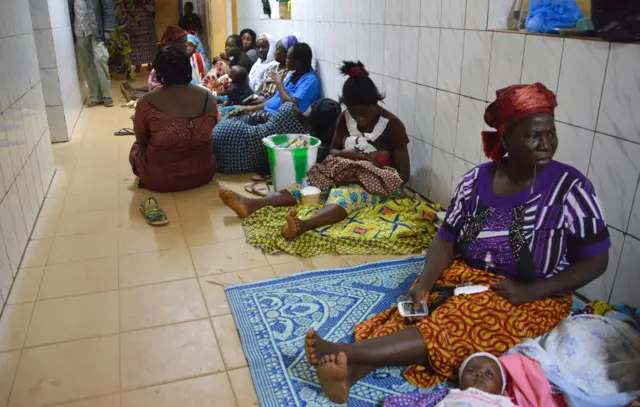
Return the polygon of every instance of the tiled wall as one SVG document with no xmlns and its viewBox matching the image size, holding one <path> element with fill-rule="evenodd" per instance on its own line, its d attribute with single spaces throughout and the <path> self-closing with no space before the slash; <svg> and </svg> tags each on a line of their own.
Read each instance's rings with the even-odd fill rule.
<svg viewBox="0 0 640 407">
<path fill-rule="evenodd" d="M 41 78 L 52 142 L 67 141 L 71 136 L 77 122 L 82 106 L 82 93 L 79 78 L 67 0 L 29 0 Z"/>
<path fill-rule="evenodd" d="M 29 7 L 29 3 L 23 0 L 6 0 L 0 2 L 0 299 L 3 305 L 15 276 L 46 191 L 53 175 L 53 156 L 47 126 L 47 119 Z"/>
<path fill-rule="evenodd" d="M 515 83 L 540 81 L 558 93 L 560 106 L 557 112 L 560 143 L 557 159 L 577 167 L 591 179 L 600 195 L 611 230 L 613 245 L 607 274 L 583 290 L 589 297 L 640 305 L 640 298 L 635 291 L 640 284 L 640 196 L 636 200 L 640 168 L 640 46 L 487 31 L 487 27 L 500 27 L 504 22 L 504 9 L 511 3 L 503 0 L 346 0 L 293 0 L 291 21 L 258 19 L 262 10 L 257 0 L 238 0 L 238 28 L 250 27 L 259 32 L 268 32 L 279 37 L 296 32 L 312 46 L 326 97 L 336 98 L 343 82 L 337 71 L 339 60 L 358 58 L 365 63 L 375 81 L 387 94 L 385 106 L 403 120 L 411 136 L 412 188 L 446 206 L 457 182 L 465 172 L 482 161 L 480 132 L 483 128 L 483 111 L 497 89 Z"/>
</svg>

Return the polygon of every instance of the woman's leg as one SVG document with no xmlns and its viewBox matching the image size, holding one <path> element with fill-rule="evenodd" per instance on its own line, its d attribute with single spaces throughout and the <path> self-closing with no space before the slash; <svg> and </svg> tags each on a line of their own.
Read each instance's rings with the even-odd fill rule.
<svg viewBox="0 0 640 407">
<path fill-rule="evenodd" d="M 232 209 L 239 217 L 243 219 L 248 217 L 254 212 L 262 208 L 269 206 L 277 207 L 288 206 L 297 206 L 297 201 L 291 193 L 286 190 L 281 191 L 263 198 L 255 199 L 246 198 L 228 189 L 221 189 L 219 195 L 225 205 Z"/>
<path fill-rule="evenodd" d="M 287 216 L 287 224 L 282 232 L 283 236 L 288 240 L 292 240 L 304 232 L 318 228 L 318 227 L 331 225 L 339 222 L 345 219 L 348 215 L 347 211 L 342 206 L 333 204 L 328 204 L 310 218 L 305 220 L 300 220 L 297 216 L 295 210 L 291 211 Z"/>
<path fill-rule="evenodd" d="M 352 344 L 330 343 L 319 337 L 313 329 L 309 330 L 305 339 L 305 353 L 310 364 L 318 364 L 317 373 L 322 389 L 330 400 L 337 403 L 347 403 L 350 388 L 361 379 L 379 367 L 390 365 L 408 365 L 419 364 L 424 365 L 428 363 L 428 355 L 427 348 L 422 335 L 417 328 L 409 328 L 402 331 Z"/>
</svg>

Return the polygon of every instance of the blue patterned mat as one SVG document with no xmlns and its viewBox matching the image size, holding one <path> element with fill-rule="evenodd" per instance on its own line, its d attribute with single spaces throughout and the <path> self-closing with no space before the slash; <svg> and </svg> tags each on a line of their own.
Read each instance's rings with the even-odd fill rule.
<svg viewBox="0 0 640 407">
<path fill-rule="evenodd" d="M 227 295 L 261 407 L 302 406 L 335 406 L 322 393 L 313 367 L 309 366 L 304 357 L 303 342 L 306 331 L 313 326 L 322 337 L 330 341 L 349 343 L 353 342 L 353 329 L 356 324 L 394 305 L 408 290 L 411 284 L 423 269 L 424 259 L 420 257 L 358 266 L 351 268 L 309 272 L 269 281 L 234 286 L 226 289 Z M 426 392 L 433 391 L 413 387 L 401 377 L 404 367 L 388 367 L 379 369 L 351 388 L 349 406 L 378 406 L 386 396 L 394 394 Z"/>
</svg>

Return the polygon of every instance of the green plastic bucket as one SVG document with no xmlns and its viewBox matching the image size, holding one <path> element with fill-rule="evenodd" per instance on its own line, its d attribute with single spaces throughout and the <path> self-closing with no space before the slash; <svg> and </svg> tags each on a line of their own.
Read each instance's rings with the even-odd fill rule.
<svg viewBox="0 0 640 407">
<path fill-rule="evenodd" d="M 318 150 L 321 144 L 319 139 L 307 134 L 276 134 L 263 139 L 263 142 L 267 150 L 273 183 L 276 191 L 283 190 L 305 178 L 309 169 L 316 163 Z M 294 148 L 286 147 L 297 138 L 305 139 L 308 143 L 310 147 L 298 148 Z"/>
</svg>

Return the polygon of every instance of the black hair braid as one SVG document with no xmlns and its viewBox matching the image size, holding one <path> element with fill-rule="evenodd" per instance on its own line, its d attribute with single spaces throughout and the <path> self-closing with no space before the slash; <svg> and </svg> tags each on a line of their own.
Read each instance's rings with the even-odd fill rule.
<svg viewBox="0 0 640 407">
<path fill-rule="evenodd" d="M 192 71 L 190 59 L 183 46 L 170 45 L 162 47 L 156 55 L 153 65 L 156 72 L 157 80 L 164 86 L 170 86 L 190 83 L 192 79 Z"/>
</svg>

